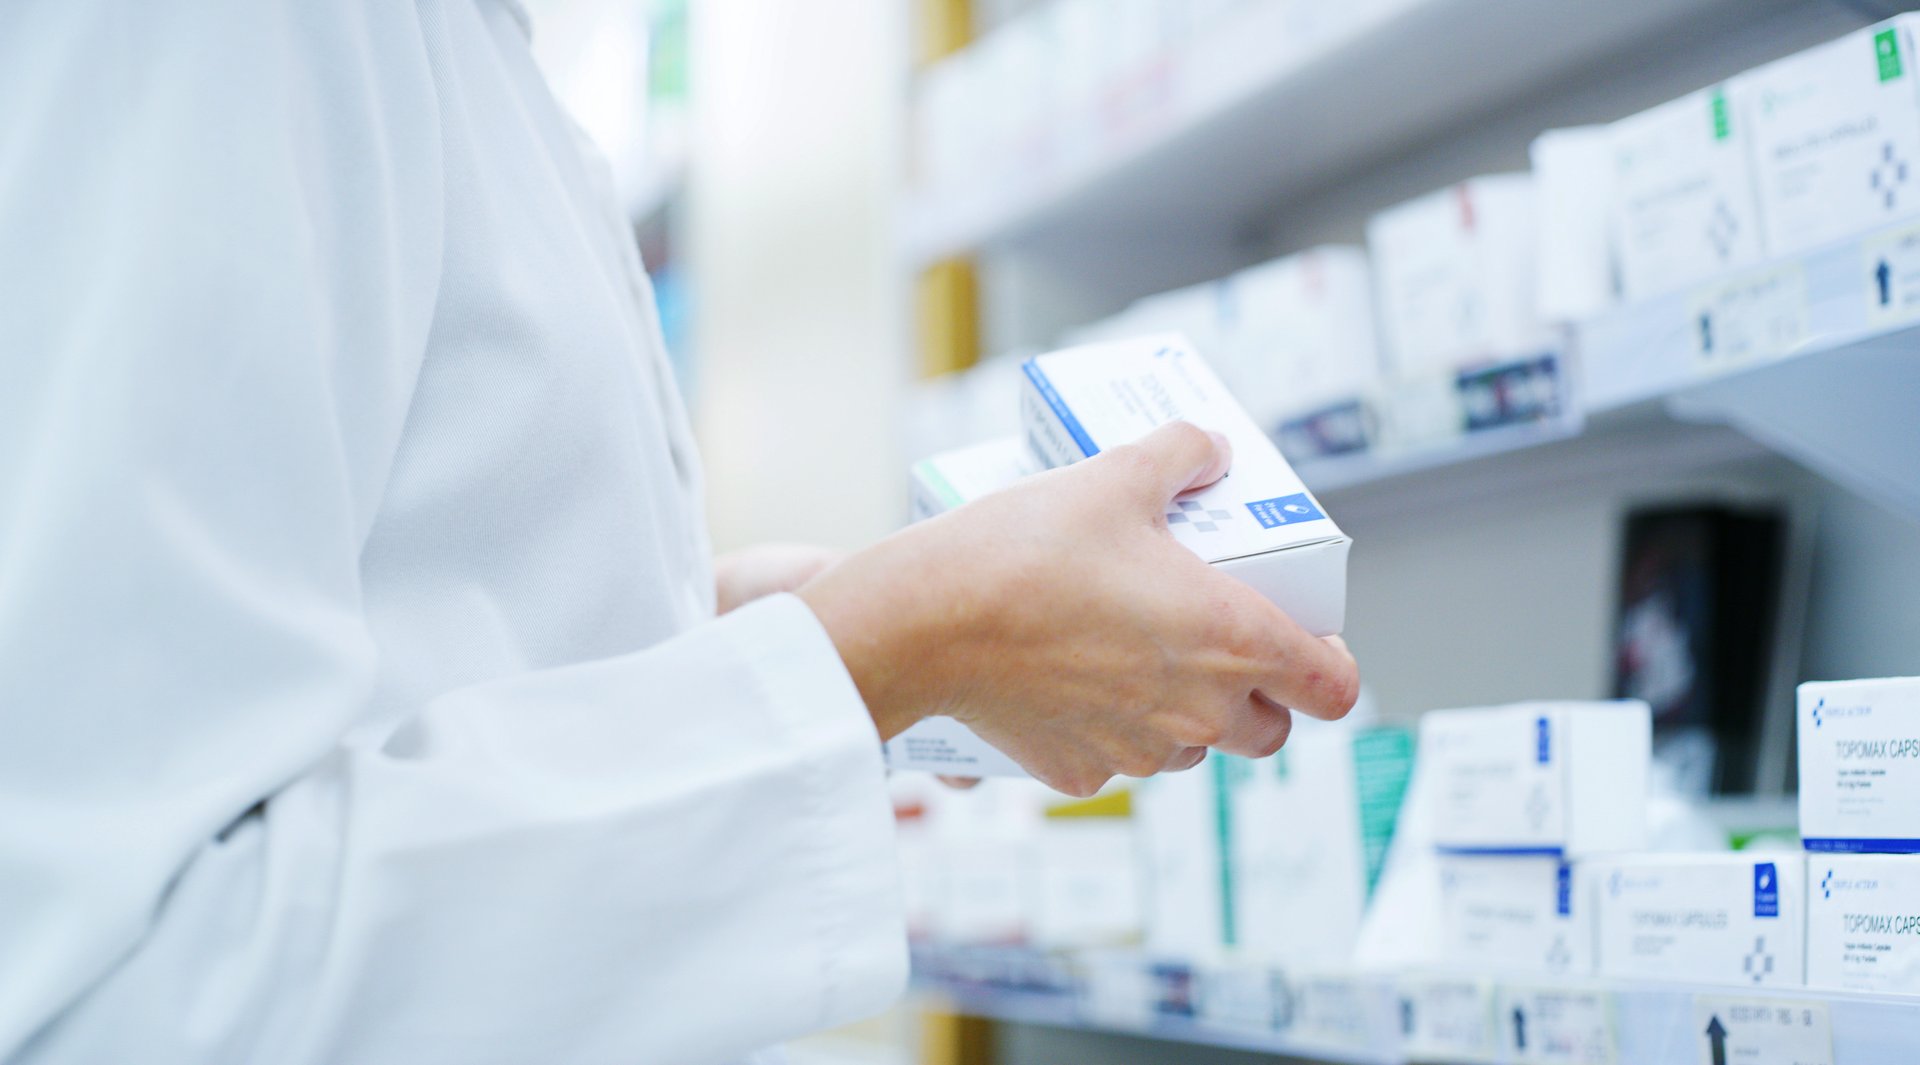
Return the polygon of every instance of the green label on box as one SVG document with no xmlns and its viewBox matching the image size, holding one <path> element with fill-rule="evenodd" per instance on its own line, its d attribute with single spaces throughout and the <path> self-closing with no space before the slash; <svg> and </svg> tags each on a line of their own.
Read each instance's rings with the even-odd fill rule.
<svg viewBox="0 0 1920 1065">
<path fill-rule="evenodd" d="M 1724 91 L 1716 89 L 1711 95 L 1710 100 L 1714 141 L 1724 141 L 1730 137 L 1730 111 Z"/>
<path fill-rule="evenodd" d="M 1874 40 L 1880 81 L 1884 82 L 1899 78 L 1903 72 L 1897 33 L 1896 29 L 1890 28 L 1881 31 L 1875 35 Z"/>
<path fill-rule="evenodd" d="M 1395 830 L 1400 809 L 1412 771 L 1415 754 L 1414 732 L 1403 728 L 1375 728 L 1361 731 L 1354 736 L 1352 751 L 1367 891 L 1370 896 L 1377 883 Z"/>
</svg>

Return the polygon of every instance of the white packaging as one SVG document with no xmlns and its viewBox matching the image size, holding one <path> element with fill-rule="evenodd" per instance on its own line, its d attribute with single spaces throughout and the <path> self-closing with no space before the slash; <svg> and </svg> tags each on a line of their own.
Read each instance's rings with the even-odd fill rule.
<svg viewBox="0 0 1920 1065">
<path fill-rule="evenodd" d="M 1800 834 L 1808 851 L 1920 852 L 1920 677 L 1803 683 L 1798 690 L 1798 753 Z"/>
<path fill-rule="evenodd" d="M 1258 425 L 1272 433 L 1284 419 L 1333 403 L 1354 400 L 1376 385 L 1382 374 L 1374 321 L 1371 274 L 1364 250 L 1356 247 L 1326 246 L 1249 268 L 1229 277 L 1232 317 L 1219 365 L 1220 372 Z"/>
<path fill-rule="evenodd" d="M 1526 173 L 1478 177 L 1391 208 L 1368 221 L 1367 238 L 1374 271 L 1383 347 L 1394 376 L 1414 378 L 1500 358 L 1534 353 L 1546 345 L 1535 307 L 1535 206 L 1532 180 Z"/>
<path fill-rule="evenodd" d="M 1078 949 L 1129 944 L 1141 939 L 1144 919 L 1139 877 L 1138 838 L 1130 817 L 1085 815 L 1059 817 L 1049 814 L 1041 826 L 1036 857 L 1035 911 L 1029 937 L 1036 946 L 1047 949 Z"/>
<path fill-rule="evenodd" d="M 1715 85 L 1617 122 L 1610 127 L 1610 168 L 1614 186 L 1611 210 L 1617 242 L 1623 296 L 1638 301 L 1691 285 L 1759 261 L 1764 253 L 1746 119 L 1731 103 L 1727 88 Z"/>
<path fill-rule="evenodd" d="M 1443 964 L 1476 972 L 1589 976 L 1593 967 L 1593 932 L 1590 885 L 1567 860 L 1548 856 L 1449 856 L 1440 860 L 1442 956 Z"/>
<path fill-rule="evenodd" d="M 1651 739 L 1650 710 L 1644 702 L 1626 700 L 1610 702 L 1545 702 L 1430 712 L 1421 718 L 1419 756 L 1426 771 L 1434 774 L 1435 846 L 1453 853 L 1577 855 L 1644 849 L 1647 836 L 1647 786 Z"/>
<path fill-rule="evenodd" d="M 1801 253 L 1920 212 L 1920 100 L 1912 44 L 1915 19 L 1903 15 L 1751 71 L 1731 83 L 1737 109 L 1751 130 L 1755 183 L 1767 250 L 1775 256 Z"/>
<path fill-rule="evenodd" d="M 1217 813 L 1215 769 L 1204 763 L 1192 770 L 1158 775 L 1135 784 L 1133 804 L 1135 826 L 1138 833 L 1144 903 L 1146 948 L 1154 955 L 1200 961 L 1218 955 L 1223 944 L 1221 837 Z"/>
<path fill-rule="evenodd" d="M 1004 437 L 938 454 L 915 463 L 911 471 L 910 502 L 911 520 L 917 521 L 940 514 L 1005 487 L 1042 469 L 1018 437 Z"/>
<path fill-rule="evenodd" d="M 1007 437 L 938 454 L 916 463 L 911 470 L 911 509 L 913 521 L 931 517 L 1003 488 L 1041 468 L 1017 437 Z M 1027 775 L 1018 763 L 975 735 L 969 728 L 952 718 L 939 716 L 923 719 L 883 744 L 884 757 L 891 768 L 974 778 Z"/>
<path fill-rule="evenodd" d="M 1364 912 L 1383 863 L 1412 765 L 1413 735 L 1403 728 L 1357 729 L 1300 720 L 1284 749 L 1269 759 L 1258 760 L 1212 755 L 1221 783 L 1228 860 L 1224 938 L 1246 956 L 1292 967 L 1339 969 L 1350 965 Z"/>
<path fill-rule="evenodd" d="M 945 944 L 1013 944 L 1027 941 L 1035 913 L 1037 842 L 1043 810 L 1053 793 L 1034 781 L 997 780 L 966 792 L 948 791 L 931 799 L 927 816 L 939 869 L 930 923 L 931 938 Z"/>
<path fill-rule="evenodd" d="M 1183 419 L 1226 436 L 1233 449 L 1232 466 L 1226 478 L 1169 503 L 1167 520 L 1176 540 L 1279 605 L 1292 619 L 1314 635 L 1338 634 L 1344 623 L 1346 562 L 1350 541 L 1329 518 L 1274 445 L 1182 336 L 1166 335 L 1075 348 L 1029 359 L 1021 403 L 1029 450 L 1049 466 L 1063 466 L 1144 436 L 1163 423 Z"/>
<path fill-rule="evenodd" d="M 1808 896 L 1806 982 L 1809 988 L 1890 994 L 1920 994 L 1920 855 L 1808 855 Z"/>
<path fill-rule="evenodd" d="M 1613 170 L 1608 127 L 1590 126 L 1546 131 L 1530 144 L 1529 156 L 1536 187 L 1537 211 L 1536 260 L 1537 264 L 1536 301 L 1541 318 L 1558 322 L 1583 321 L 1612 305 L 1615 291 L 1612 242 L 1607 212 L 1613 195 Z"/>
<path fill-rule="evenodd" d="M 1597 900 L 1596 971 L 1603 977 L 1766 987 L 1798 987 L 1804 980 L 1806 864 L 1799 852 L 1729 852 L 1708 854 L 1655 854 L 1594 859 L 1583 862 L 1583 871 L 1593 879 Z"/>
</svg>

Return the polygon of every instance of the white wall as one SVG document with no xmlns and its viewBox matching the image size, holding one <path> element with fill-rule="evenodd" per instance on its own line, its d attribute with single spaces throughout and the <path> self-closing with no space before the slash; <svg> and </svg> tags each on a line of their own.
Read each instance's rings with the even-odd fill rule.
<svg viewBox="0 0 1920 1065">
<path fill-rule="evenodd" d="M 720 549 L 776 538 L 855 546 L 892 529 L 902 513 L 904 462 L 897 441 L 901 389 L 910 360 L 904 350 L 905 282 L 893 253 L 893 218 L 901 173 L 906 43 L 903 6 L 895 0 L 815 0 L 806 4 L 705 0 L 692 6 L 693 143 L 685 237 L 693 303 L 692 329 L 700 366 L 697 425 L 707 466 L 714 540 Z"/>
</svg>

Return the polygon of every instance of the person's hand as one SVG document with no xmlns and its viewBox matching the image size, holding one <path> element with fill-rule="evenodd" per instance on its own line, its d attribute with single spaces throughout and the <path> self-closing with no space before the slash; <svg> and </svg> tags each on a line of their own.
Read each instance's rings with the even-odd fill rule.
<svg viewBox="0 0 1920 1065">
<path fill-rule="evenodd" d="M 950 714 L 1014 758 L 1046 784 L 1073 795 L 1090 795 L 1114 774 L 1141 776 L 1196 765 L 1208 747 L 1251 756 L 1268 756 L 1285 742 L 1291 723 L 1289 707 L 1329 720 L 1344 715 L 1358 696 L 1358 669 L 1340 641 L 1313 638 L 1264 597 L 1208 565 L 1175 540 L 1164 523 L 1165 504 L 1176 494 L 1217 480 L 1230 460 L 1224 440 L 1186 423 L 1173 423 L 1132 444 L 1039 476 L 937 518 L 915 525 L 821 573 L 798 591 L 829 632 L 885 739 L 927 715 Z"/>
<path fill-rule="evenodd" d="M 794 591 L 844 557 L 841 552 L 819 546 L 775 543 L 751 547 L 723 554 L 714 560 L 717 612 L 724 614 L 746 603 L 773 594 Z"/>
</svg>

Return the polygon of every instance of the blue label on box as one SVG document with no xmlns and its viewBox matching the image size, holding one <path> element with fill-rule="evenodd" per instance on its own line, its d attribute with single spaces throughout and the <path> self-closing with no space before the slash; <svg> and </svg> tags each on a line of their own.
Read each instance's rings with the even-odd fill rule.
<svg viewBox="0 0 1920 1065">
<path fill-rule="evenodd" d="M 1270 529 L 1315 520 L 1323 520 L 1325 516 L 1310 497 L 1303 492 L 1291 495 L 1246 503 L 1247 507 L 1262 527 Z"/>
<path fill-rule="evenodd" d="M 1551 733 L 1549 717 L 1539 716 L 1536 724 L 1537 740 L 1537 764 L 1545 765 L 1550 763 L 1551 753 Z"/>
<path fill-rule="evenodd" d="M 1778 918 L 1779 912 L 1779 888 L 1777 870 L 1773 862 L 1763 862 L 1754 864 L 1754 917 Z"/>
<path fill-rule="evenodd" d="M 1023 370 L 1058 419 L 1065 430 L 1079 447 L 1085 457 L 1091 457 L 1099 453 L 1100 449 L 1090 437 L 1049 378 L 1033 358 L 1023 363 Z"/>
<path fill-rule="evenodd" d="M 1572 894 L 1573 872 L 1571 864 L 1562 860 L 1558 865 L 1556 873 L 1556 898 L 1557 914 L 1561 916 L 1570 916 L 1572 911 Z"/>
</svg>

